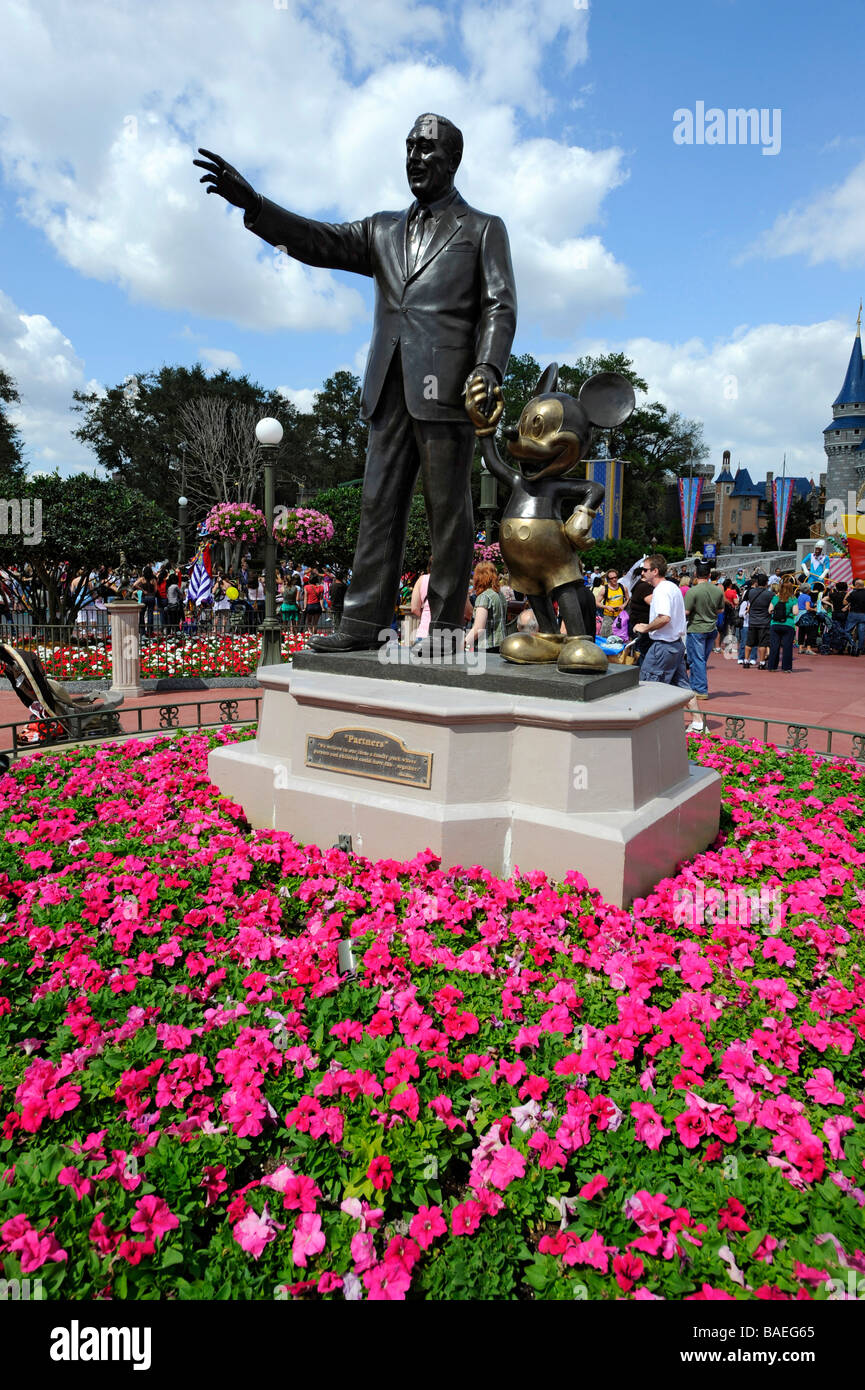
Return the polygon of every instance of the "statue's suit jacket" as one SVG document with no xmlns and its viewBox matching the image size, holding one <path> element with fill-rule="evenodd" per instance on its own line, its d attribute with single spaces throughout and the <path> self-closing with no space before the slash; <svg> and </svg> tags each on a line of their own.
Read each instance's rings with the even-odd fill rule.
<svg viewBox="0 0 865 1390">
<path fill-rule="evenodd" d="M 415 269 L 409 275 L 406 265 L 406 226 L 411 210 L 378 213 L 359 221 L 333 225 L 304 219 L 263 198 L 259 214 L 245 224 L 270 244 L 284 248 L 292 257 L 313 266 L 359 273 L 374 278 L 376 286 L 374 323 L 361 399 L 363 417 L 370 420 L 376 408 L 393 356 L 399 347 L 407 410 L 414 419 L 467 424 L 462 393 L 466 378 L 478 363 L 491 363 L 503 377 L 507 366 L 516 324 L 516 295 L 507 234 L 502 219 L 474 210 L 458 195 L 441 213 Z"/>
</svg>

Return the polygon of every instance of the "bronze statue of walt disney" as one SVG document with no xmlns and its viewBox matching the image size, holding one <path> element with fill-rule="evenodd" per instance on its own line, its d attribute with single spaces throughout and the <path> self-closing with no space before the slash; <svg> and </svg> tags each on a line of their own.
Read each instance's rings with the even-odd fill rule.
<svg viewBox="0 0 865 1390">
<path fill-rule="evenodd" d="M 616 373 L 598 373 L 583 384 L 578 398 L 558 390 L 558 365 L 552 364 L 543 372 L 531 401 L 523 409 L 517 427 L 504 430 L 509 454 L 520 463 L 517 469 L 506 464 L 498 454 L 493 435 L 503 412 L 502 392 L 496 386 L 494 408 L 488 413 L 486 393 L 482 382 L 468 382 L 465 406 L 479 440 L 482 457 L 491 474 L 511 488 L 500 529 L 500 549 L 514 588 L 526 593 L 538 625 L 539 633 L 514 633 L 501 644 L 501 656 L 518 663 L 556 662 L 561 671 L 603 673 L 608 659 L 594 641 L 593 601 L 584 584 L 579 552 L 591 545 L 591 524 L 605 496 L 604 485 L 570 474 L 588 452 L 595 428 L 610 428 L 626 421 L 635 407 L 634 391 L 627 379 Z M 565 522 L 562 518 L 562 508 L 567 499 L 578 502 Z M 552 604 L 558 604 L 558 621 Z"/>
</svg>

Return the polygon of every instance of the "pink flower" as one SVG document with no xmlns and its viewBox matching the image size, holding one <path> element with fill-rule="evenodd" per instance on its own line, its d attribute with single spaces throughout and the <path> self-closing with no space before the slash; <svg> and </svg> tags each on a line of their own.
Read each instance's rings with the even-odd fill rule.
<svg viewBox="0 0 865 1390">
<path fill-rule="evenodd" d="M 169 1209 L 165 1201 L 153 1193 L 139 1198 L 136 1203 L 136 1211 L 130 1222 L 131 1229 L 151 1240 L 158 1240 L 169 1231 L 179 1226 L 179 1219 Z"/>
<path fill-rule="evenodd" d="M 774 1236 L 767 1234 L 754 1252 L 754 1259 L 761 1262 L 773 1263 L 773 1252 L 778 1246 L 779 1242 Z"/>
<path fill-rule="evenodd" d="M 627 1253 L 622 1255 L 615 1256 L 613 1260 L 613 1271 L 618 1285 L 624 1292 L 628 1292 L 633 1286 L 637 1279 L 643 1274 L 645 1266 L 640 1257 Z"/>
<path fill-rule="evenodd" d="M 699 1144 L 701 1139 L 708 1131 L 708 1122 L 702 1111 L 690 1109 L 677 1116 L 674 1122 L 681 1141 L 688 1149 L 695 1149 Z"/>
<path fill-rule="evenodd" d="M 371 1232 L 357 1232 L 352 1239 L 350 1247 L 355 1273 L 360 1274 L 375 1262 L 374 1237 Z"/>
<path fill-rule="evenodd" d="M 306 1211 L 300 1214 L 296 1220 L 293 1238 L 292 1257 L 294 1264 L 300 1267 L 305 1267 L 309 1257 L 320 1253 L 325 1247 L 326 1239 L 322 1230 L 321 1219 L 317 1214 Z"/>
<path fill-rule="evenodd" d="M 636 1121 L 635 1131 L 637 1140 L 644 1143 L 652 1150 L 657 1150 L 665 1137 L 669 1135 L 671 1131 L 663 1127 L 662 1118 L 650 1103 L 632 1102 L 630 1110 Z"/>
<path fill-rule="evenodd" d="M 734 1197 L 730 1197 L 724 1205 L 719 1209 L 719 1219 L 716 1225 L 719 1231 L 726 1229 L 739 1232 L 747 1232 L 751 1229 L 743 1219 L 746 1210 L 743 1204 Z"/>
<path fill-rule="evenodd" d="M 233 1230 L 234 1238 L 245 1252 L 252 1255 L 255 1260 L 259 1259 L 268 1243 L 276 1237 L 276 1225 L 269 1219 L 265 1205 L 265 1212 L 261 1217 L 250 1208 L 244 1217 L 235 1224 Z"/>
<path fill-rule="evenodd" d="M 843 1134 L 853 1131 L 856 1127 L 855 1122 L 847 1116 L 832 1116 L 824 1122 L 822 1129 L 828 1140 L 830 1153 L 833 1159 L 841 1161 L 845 1159 L 846 1155 L 841 1142 Z"/>
<path fill-rule="evenodd" d="M 393 1173 L 390 1161 L 385 1155 L 374 1157 L 369 1166 L 367 1172 L 367 1177 L 376 1190 L 387 1190 L 391 1187 L 393 1180 Z"/>
<path fill-rule="evenodd" d="M 433 1242 L 436 1237 L 447 1232 L 447 1224 L 442 1215 L 442 1208 L 438 1206 L 431 1207 L 421 1206 L 411 1221 L 409 1228 L 410 1234 L 422 1249 L 426 1250 Z"/>
<path fill-rule="evenodd" d="M 78 1200 L 82 1200 L 90 1191 L 93 1184 L 73 1166 L 67 1166 L 59 1172 L 57 1180 L 60 1185 L 68 1185 L 72 1187 Z"/>
<path fill-rule="evenodd" d="M 206 1165 L 203 1170 L 203 1175 L 200 1185 L 204 1187 L 206 1192 L 206 1206 L 212 1206 L 223 1191 L 227 1190 L 228 1185 L 225 1180 L 226 1170 L 225 1166 Z"/>
<path fill-rule="evenodd" d="M 514 1180 L 522 1177 L 525 1172 L 525 1158 L 523 1154 L 511 1145 L 504 1144 L 493 1156 L 488 1174 L 489 1182 L 498 1189 L 503 1190 Z"/>
<path fill-rule="evenodd" d="M 16 1244 L 16 1251 L 20 1264 L 22 1274 L 27 1275 L 42 1267 L 47 1261 L 62 1262 L 67 1260 L 67 1252 L 60 1247 L 52 1233 L 39 1233 L 30 1228 Z"/>
<path fill-rule="evenodd" d="M 567 1266 L 587 1264 L 606 1274 L 608 1270 L 608 1252 L 596 1229 L 588 1241 L 574 1240 L 563 1256 L 563 1263 Z"/>
<path fill-rule="evenodd" d="M 581 1187 L 578 1195 L 585 1200 L 590 1200 L 601 1191 L 609 1185 L 608 1180 L 604 1174 L 598 1173 L 592 1179 Z"/>
<path fill-rule="evenodd" d="M 411 1283 L 411 1276 L 402 1263 L 395 1261 L 388 1261 L 377 1265 L 363 1274 L 363 1282 L 367 1289 L 369 1301 L 403 1301 Z"/>
<path fill-rule="evenodd" d="M 455 1206 L 451 1214 L 452 1230 L 454 1235 L 471 1235 L 478 1227 L 483 1216 L 483 1209 L 477 1201 L 470 1199 Z"/>
<path fill-rule="evenodd" d="M 836 1087 L 831 1070 L 825 1067 L 815 1068 L 811 1077 L 806 1080 L 804 1088 L 807 1094 L 817 1103 L 824 1106 L 833 1105 L 844 1105 L 845 1095 Z"/>
</svg>

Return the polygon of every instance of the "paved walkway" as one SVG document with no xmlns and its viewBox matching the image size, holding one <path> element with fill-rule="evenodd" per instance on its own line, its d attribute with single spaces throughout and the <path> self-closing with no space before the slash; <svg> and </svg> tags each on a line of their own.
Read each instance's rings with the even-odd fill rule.
<svg viewBox="0 0 865 1390">
<path fill-rule="evenodd" d="M 711 733 L 745 739 L 764 736 L 764 720 L 776 720 L 766 730 L 768 741 L 787 746 L 789 725 L 811 725 L 846 731 L 832 736 L 831 751 L 843 755 L 856 754 L 851 735 L 865 735 L 865 657 L 795 655 L 793 674 L 746 669 L 718 654 L 711 656 L 708 669 L 709 700 L 701 703 Z M 194 702 L 201 702 L 201 723 L 221 723 L 220 701 L 237 701 L 236 719 L 255 720 L 255 698 L 263 692 L 247 686 L 206 690 L 148 693 L 141 700 L 126 701 L 119 711 L 123 732 L 131 733 L 137 730 L 160 731 L 160 706 L 178 705 L 177 717 L 181 726 L 193 727 L 200 722 Z M 0 726 L 15 723 L 19 728 L 27 722 L 26 711 L 13 692 L 0 690 Z M 810 731 L 803 745 L 818 751 L 827 751 L 827 734 Z M 0 751 L 12 747 L 11 730 L 0 727 Z M 743 725 L 728 728 L 727 717 L 743 720 Z"/>
<path fill-rule="evenodd" d="M 139 730 L 160 732 L 160 707 L 176 705 L 178 725 L 182 727 L 196 727 L 199 723 L 212 724 L 223 722 L 219 704 L 224 701 L 237 701 L 235 719 L 253 721 L 256 717 L 255 700 L 264 693 L 258 688 L 245 687 L 209 689 L 193 692 L 186 690 L 174 692 L 151 692 L 136 700 L 126 700 L 119 710 L 122 733 L 133 733 Z M 27 711 L 16 695 L 9 690 L 0 692 L 0 751 L 12 749 L 12 730 L 1 726 L 14 723 L 21 729 L 28 721 Z M 198 702 L 201 706 L 199 716 Z"/>
<path fill-rule="evenodd" d="M 848 731 L 847 735 L 832 735 L 831 752 L 847 755 L 854 753 L 851 734 L 865 734 L 865 658 L 836 655 L 799 655 L 794 652 L 792 673 L 760 671 L 755 667 L 746 669 L 718 654 L 711 656 L 708 668 L 709 700 L 701 702 L 711 732 L 725 736 L 726 722 L 722 715 L 745 719 L 744 728 L 732 735 L 738 738 L 763 737 L 763 720 L 782 721 L 768 727 L 768 741 L 787 746 L 789 724 L 812 725 Z M 804 745 L 817 751 L 827 751 L 826 734 L 809 733 Z"/>
</svg>

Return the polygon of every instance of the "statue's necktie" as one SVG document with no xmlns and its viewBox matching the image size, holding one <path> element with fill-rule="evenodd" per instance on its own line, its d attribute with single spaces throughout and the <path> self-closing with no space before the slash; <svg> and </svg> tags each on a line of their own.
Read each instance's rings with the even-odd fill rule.
<svg viewBox="0 0 865 1390">
<path fill-rule="evenodd" d="M 430 217 L 430 211 L 427 207 L 419 206 L 412 219 L 409 231 L 408 260 L 408 273 L 412 274 L 418 263 L 425 234 Z"/>
</svg>

